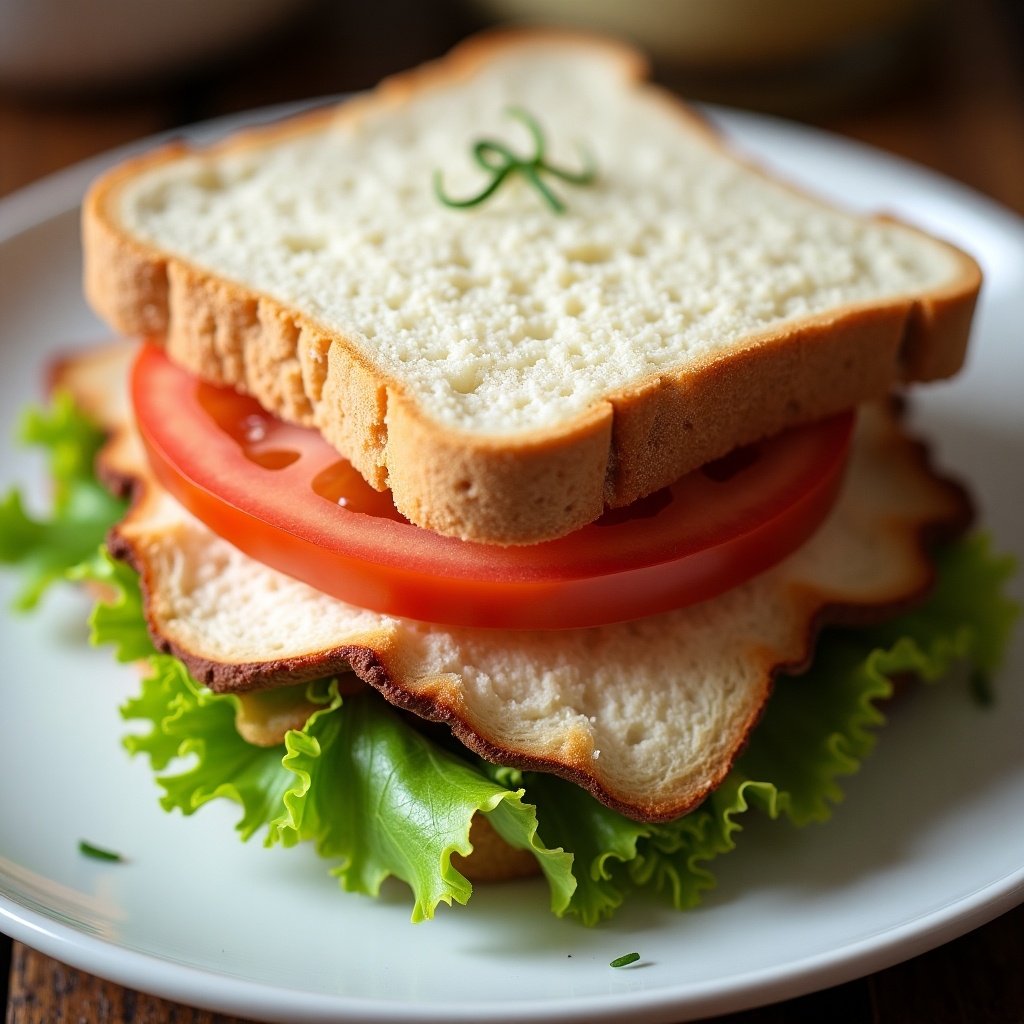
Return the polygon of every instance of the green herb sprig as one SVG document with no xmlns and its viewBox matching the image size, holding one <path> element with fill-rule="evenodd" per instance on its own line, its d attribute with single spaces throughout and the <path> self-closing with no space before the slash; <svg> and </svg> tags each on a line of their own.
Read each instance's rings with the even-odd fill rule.
<svg viewBox="0 0 1024 1024">
<path fill-rule="evenodd" d="M 631 952 L 615 959 L 610 962 L 611 968 L 619 968 L 627 966 L 636 962 L 640 959 L 640 954 L 636 952 Z"/>
<path fill-rule="evenodd" d="M 523 108 L 513 107 L 507 109 L 508 115 L 521 121 L 527 127 L 534 141 L 534 154 L 524 160 L 503 143 L 486 139 L 476 142 L 472 151 L 474 160 L 481 169 L 492 174 L 492 179 L 477 195 L 464 199 L 453 199 L 444 192 L 441 170 L 436 170 L 433 179 L 434 192 L 439 201 L 450 208 L 461 209 L 479 205 L 495 193 L 506 179 L 517 173 L 535 188 L 554 213 L 559 214 L 566 212 L 567 206 L 543 180 L 542 174 L 548 174 L 573 185 L 589 185 L 596 179 L 596 166 L 590 153 L 580 146 L 584 165 L 583 170 L 575 173 L 548 163 L 546 159 L 546 141 L 537 120 Z"/>
<path fill-rule="evenodd" d="M 119 853 L 95 846 L 85 840 L 81 840 L 78 844 L 79 852 L 84 856 L 94 859 L 109 862 L 123 863 L 125 858 Z"/>
</svg>

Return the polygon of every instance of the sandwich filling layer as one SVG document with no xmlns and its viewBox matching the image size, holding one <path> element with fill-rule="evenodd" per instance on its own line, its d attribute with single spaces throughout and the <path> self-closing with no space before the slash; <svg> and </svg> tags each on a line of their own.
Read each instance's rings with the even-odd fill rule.
<svg viewBox="0 0 1024 1024">
<path fill-rule="evenodd" d="M 217 550 L 209 537 L 190 536 L 191 525 L 140 477 L 133 478 L 137 504 L 126 523 L 140 541 L 176 529 L 185 546 L 144 601 L 137 572 L 98 549 L 109 526 L 123 519 L 127 502 L 107 492 L 96 477 L 94 457 L 109 437 L 104 459 L 109 483 L 132 484 L 110 464 L 132 455 L 117 383 L 129 353 L 112 351 L 74 359 L 56 376 L 93 415 L 85 416 L 64 392 L 46 415 L 31 411 L 22 421 L 21 439 L 49 449 L 54 486 L 53 511 L 42 521 L 28 514 L 17 491 L 0 503 L 0 559 L 24 570 L 16 606 L 28 609 L 59 578 L 99 587 L 91 622 L 93 643 L 113 645 L 116 659 L 145 666 L 138 692 L 120 710 L 134 725 L 124 745 L 152 763 L 164 810 L 191 814 L 213 798 L 229 798 L 242 806 L 237 828 L 244 840 L 260 832 L 268 845 L 310 841 L 346 890 L 375 895 L 390 874 L 409 883 L 414 921 L 432 917 L 439 902 L 467 902 L 474 880 L 510 878 L 534 869 L 546 875 L 552 911 L 592 924 L 614 912 L 632 888 L 663 889 L 676 909 L 692 908 L 714 881 L 707 862 L 732 849 L 747 817 L 761 813 L 797 824 L 825 820 L 842 794 L 842 780 L 869 755 L 884 717 L 881 705 L 907 677 L 964 682 L 951 668 L 970 664 L 972 692 L 987 703 L 1016 609 L 1001 592 L 1013 560 L 994 558 L 982 537 L 965 538 L 934 551 L 935 589 L 911 607 L 833 607 L 807 622 L 811 633 L 824 618 L 854 616 L 861 625 L 830 628 L 814 640 L 814 662 L 804 673 L 779 679 L 764 714 L 723 780 L 694 810 L 663 822 L 637 820 L 601 804 L 595 778 L 574 777 L 563 765 L 525 762 L 537 772 L 507 766 L 516 751 L 493 749 L 487 761 L 457 741 L 480 745 L 467 723 L 475 705 L 471 694 L 463 718 L 431 723 L 454 705 L 423 703 L 411 712 L 402 708 L 415 681 L 384 662 L 386 652 L 403 646 L 403 621 L 388 635 L 369 636 L 346 650 L 308 648 L 315 636 L 286 637 L 272 619 L 282 611 L 270 592 L 257 595 L 264 633 L 259 663 L 232 664 L 222 645 L 247 634 L 240 614 L 213 620 L 205 658 L 179 650 L 191 665 L 154 647 L 175 647 L 154 629 L 154 607 L 168 627 L 167 607 L 191 614 L 181 597 L 189 588 L 210 586 L 194 556 Z M 889 417 L 882 417 L 892 430 L 892 447 L 916 452 L 909 473 L 933 491 L 944 488 Z M 610 680 L 613 690 L 672 687 L 685 665 L 664 664 L 647 680 Z M 924 517 L 903 527 L 917 538 L 958 528 L 953 519 Z M 670 724 L 684 755 L 697 722 L 678 720 Z M 747 651 L 723 651 L 721 686 Z M 635 702 L 626 724 L 644 728 L 653 718 Z M 251 595 L 229 587 L 220 593 L 238 609 Z M 591 724 L 613 732 L 616 726 L 599 708 Z M 102 417 L 93 403 L 115 402 Z M 269 591 L 286 580 L 262 579 Z M 822 596 L 807 591 L 808 610 Z"/>
<path fill-rule="evenodd" d="M 762 711 L 777 673 L 807 665 L 817 631 L 826 622 L 870 622 L 884 619 L 926 593 L 934 575 L 924 541 L 963 530 L 971 514 L 962 490 L 930 471 L 920 446 L 906 437 L 895 414 L 885 406 L 862 410 L 845 487 L 828 521 L 803 548 L 771 570 L 718 598 L 667 614 L 616 626 L 552 633 L 448 628 L 375 614 L 331 598 L 257 562 L 212 533 L 169 497 L 152 478 L 127 414 L 125 382 L 132 349 L 126 346 L 65 366 L 63 382 L 113 435 L 100 463 L 110 476 L 134 482 L 135 504 L 113 535 L 114 547 L 140 571 L 151 630 L 158 644 L 187 663 L 197 678 L 219 692 L 258 690 L 351 670 L 395 704 L 428 719 L 446 722 L 463 743 L 496 763 L 553 772 L 575 781 L 611 807 L 640 820 L 673 819 L 701 802 L 725 777 Z"/>
</svg>

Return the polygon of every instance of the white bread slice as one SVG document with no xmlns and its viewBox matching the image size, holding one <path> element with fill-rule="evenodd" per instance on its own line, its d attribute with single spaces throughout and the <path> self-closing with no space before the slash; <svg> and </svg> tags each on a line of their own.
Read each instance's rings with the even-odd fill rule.
<svg viewBox="0 0 1024 1024">
<path fill-rule="evenodd" d="M 179 656 L 213 689 L 242 691 L 351 670 L 398 706 L 446 723 L 465 744 L 495 762 L 555 772 L 580 784 L 605 803 L 637 819 L 669 820 L 694 806 L 722 781 L 760 714 L 777 672 L 807 664 L 818 628 L 827 621 L 877 621 L 924 594 L 933 576 L 924 541 L 939 532 L 964 528 L 971 512 L 962 490 L 930 472 L 920 445 L 905 437 L 894 414 L 880 406 L 862 410 L 847 482 L 828 521 L 803 548 L 773 569 L 720 597 L 661 616 L 597 629 L 539 632 L 455 629 L 377 615 L 330 598 L 245 556 L 178 506 L 152 478 L 133 427 L 128 424 L 124 387 L 130 348 L 104 350 L 65 365 L 57 378 L 113 435 L 100 460 L 106 474 L 135 482 L 135 504 L 111 540 L 141 573 L 151 630 L 161 646 Z"/>
<path fill-rule="evenodd" d="M 981 274 L 965 254 L 892 220 L 855 218 L 801 194 L 731 155 L 705 123 L 668 94 L 643 82 L 643 60 L 620 44 L 560 34 L 508 33 L 472 39 L 444 60 L 390 80 L 366 97 L 197 152 L 179 145 L 128 163 L 97 181 L 84 206 L 85 284 L 91 302 L 121 333 L 165 336 L 170 357 L 208 380 L 237 386 L 286 419 L 317 426 L 376 488 L 391 487 L 397 507 L 415 523 L 444 533 L 490 543 L 529 543 L 565 534 L 739 445 L 890 392 L 895 382 L 945 377 L 960 368 Z M 529 133 L 506 112 L 511 105 L 531 112 L 547 134 L 550 162 L 573 171 L 582 165 L 577 143 L 592 151 L 598 171 L 594 185 L 575 186 L 547 179 L 569 208 L 556 216 L 520 176 L 512 175 L 490 199 L 469 211 L 445 208 L 432 192 L 435 170 L 451 196 L 469 196 L 488 179 L 470 160 L 474 141 L 491 137 L 528 156 Z"/>
</svg>

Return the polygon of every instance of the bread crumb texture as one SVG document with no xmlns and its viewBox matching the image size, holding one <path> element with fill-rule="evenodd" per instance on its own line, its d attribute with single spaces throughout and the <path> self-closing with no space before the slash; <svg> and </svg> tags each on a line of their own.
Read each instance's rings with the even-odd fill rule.
<svg viewBox="0 0 1024 1024">
<path fill-rule="evenodd" d="M 607 55 L 596 47 L 500 49 L 468 85 L 462 77 L 434 82 L 403 102 L 345 108 L 325 127 L 278 140 L 164 163 L 130 181 L 121 192 L 117 214 L 132 235 L 201 269 L 304 311 L 330 332 L 346 337 L 385 376 L 399 381 L 418 406 L 450 429 L 495 436 L 542 430 L 568 421 L 600 399 L 667 369 L 706 360 L 748 337 L 834 309 L 932 289 L 954 278 L 959 266 L 950 252 L 896 223 L 864 221 L 828 208 L 748 168 L 724 152 L 709 131 L 689 125 L 679 108 L 610 74 Z M 490 178 L 470 158 L 475 141 L 491 137 L 526 157 L 534 147 L 525 125 L 507 115 L 512 103 L 534 114 L 548 139 L 550 163 L 579 170 L 588 151 L 599 169 L 593 186 L 575 186 L 547 179 L 569 208 L 556 216 L 521 175 L 511 175 L 489 200 L 469 210 L 446 209 L 433 194 L 433 174 L 441 170 L 448 195 L 475 195 Z"/>
</svg>

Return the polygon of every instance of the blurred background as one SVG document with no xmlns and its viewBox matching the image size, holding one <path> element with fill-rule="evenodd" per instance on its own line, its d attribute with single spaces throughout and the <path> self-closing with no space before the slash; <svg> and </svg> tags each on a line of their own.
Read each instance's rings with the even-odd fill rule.
<svg viewBox="0 0 1024 1024">
<path fill-rule="evenodd" d="M 383 76 L 439 55 L 468 33 L 502 21 L 547 22 L 608 31 L 636 39 L 653 57 L 657 78 L 688 96 L 793 117 L 866 141 L 934 167 L 1024 212 L 1024 0 L 390 0 L 0 0 L 0 195 L 61 167 L 134 138 L 247 108 L 368 88 Z"/>
</svg>

